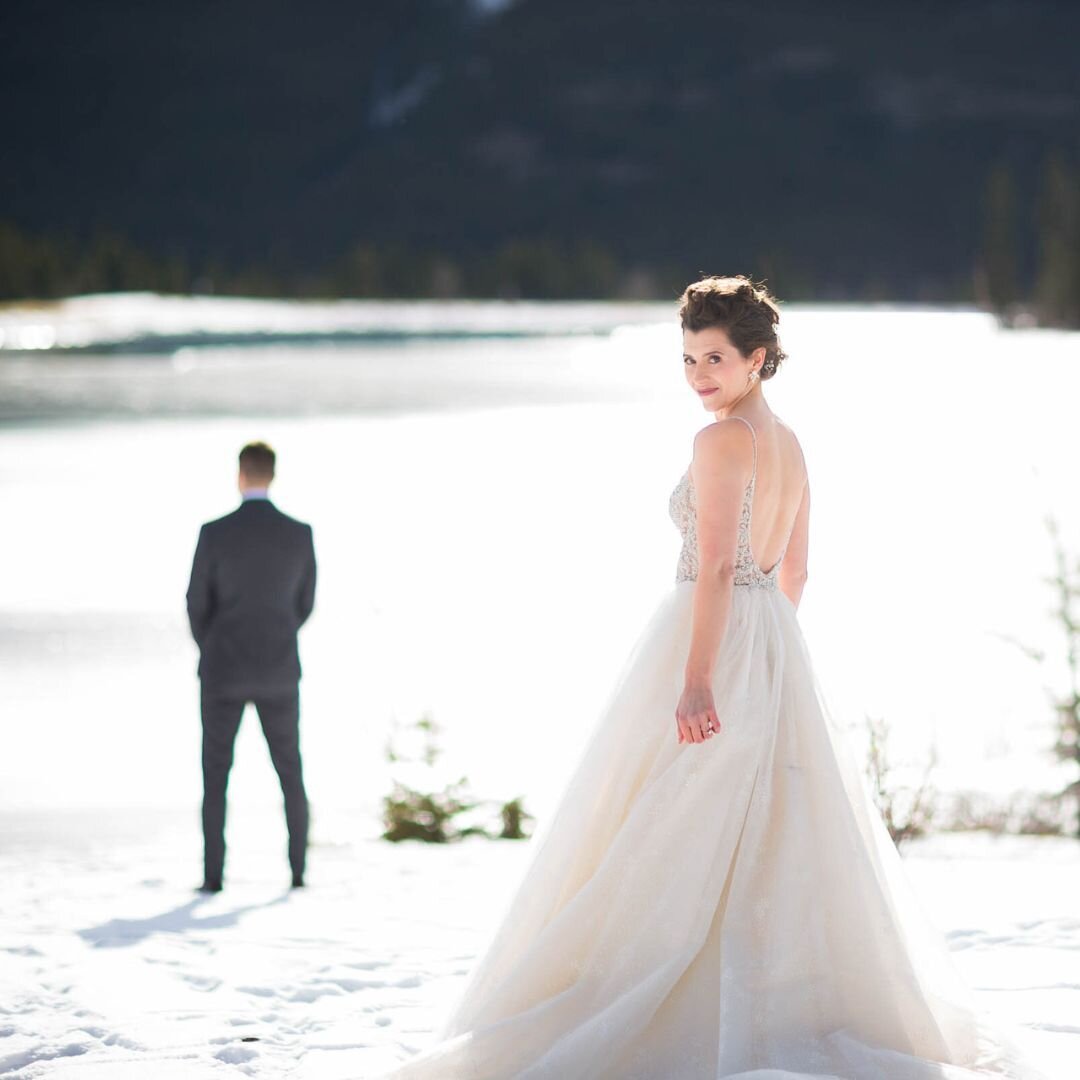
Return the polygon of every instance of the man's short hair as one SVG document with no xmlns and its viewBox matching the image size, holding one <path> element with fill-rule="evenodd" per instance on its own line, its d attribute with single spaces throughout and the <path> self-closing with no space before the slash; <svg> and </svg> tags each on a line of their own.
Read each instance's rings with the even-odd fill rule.
<svg viewBox="0 0 1080 1080">
<path fill-rule="evenodd" d="M 274 451 L 266 442 L 259 441 L 246 444 L 239 453 L 239 468 L 248 479 L 268 482 L 273 479 L 275 471 L 276 456 Z"/>
</svg>

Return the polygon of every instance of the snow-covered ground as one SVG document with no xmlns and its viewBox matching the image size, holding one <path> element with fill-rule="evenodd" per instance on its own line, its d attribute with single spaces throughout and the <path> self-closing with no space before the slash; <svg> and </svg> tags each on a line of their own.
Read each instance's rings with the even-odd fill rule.
<svg viewBox="0 0 1080 1080">
<path fill-rule="evenodd" d="M 204 899 L 193 892 L 200 849 L 195 810 L 4 816 L 0 867 L 4 899 L 0 954 L 0 1076 L 21 1080 L 173 1080 L 236 1076 L 306 1080 L 363 1080 L 422 1047 L 457 991 L 528 859 L 528 843 L 476 839 L 444 847 L 380 842 L 361 822 L 342 817 L 315 823 L 308 889 L 288 891 L 281 815 L 232 816 L 228 886 L 219 896 Z M 959 965 L 987 1008 L 1015 1024 L 1037 1062 L 1062 1080 L 1080 1073 L 1080 844 L 1068 839 L 946 835 L 913 845 L 905 860 L 933 919 L 945 930 Z"/>
<path fill-rule="evenodd" d="M 581 325 L 582 309 L 416 305 L 392 309 L 134 297 L 89 300 L 0 318 L 29 351 L 0 354 L 0 1078 L 367 1077 L 420 1048 L 457 991 L 528 857 L 528 845 L 479 841 L 443 848 L 389 845 L 374 838 L 392 771 L 382 753 L 391 725 L 430 713 L 444 730 L 446 780 L 466 773 L 481 798 L 523 798 L 539 822 L 547 816 L 631 642 L 672 579 L 679 541 L 666 502 L 705 416 L 686 393 L 674 324 L 628 325 L 663 315 L 598 306 Z M 938 747 L 937 788 L 1003 793 L 1059 790 L 1070 778 L 1049 759 L 1054 732 L 1043 685 L 1061 688 L 1060 642 L 1043 579 L 1054 565 L 1041 517 L 1053 511 L 1070 550 L 1080 550 L 1077 335 L 1002 331 L 978 313 L 790 309 L 784 313 L 789 360 L 768 398 L 802 436 L 816 491 L 811 581 L 798 614 L 834 717 L 856 731 L 867 714 L 889 720 L 899 757 Z M 255 724 L 244 722 L 230 785 L 228 891 L 211 899 L 194 895 L 200 867 L 197 682 L 182 600 L 199 523 L 233 508 L 235 452 L 248 438 L 267 438 L 280 452 L 279 505 L 314 525 L 321 572 L 315 615 L 302 633 L 304 763 L 314 810 L 309 890 L 288 893 L 279 795 Z M 1061 1078 L 1080 1078 L 1080 843 L 1066 839 L 943 836 L 910 848 L 910 873 L 984 1004 L 1019 1025 Z M 1030 357 L 1053 392 L 1028 411 L 1017 397 L 1016 359 Z M 1047 666 L 1033 665 L 1009 639 L 1047 650 Z M 64 354 L 83 341 L 132 352 Z M 515 701 L 515 737 L 503 739 L 506 701 Z M 402 337 L 360 346 L 331 336 Z"/>
</svg>

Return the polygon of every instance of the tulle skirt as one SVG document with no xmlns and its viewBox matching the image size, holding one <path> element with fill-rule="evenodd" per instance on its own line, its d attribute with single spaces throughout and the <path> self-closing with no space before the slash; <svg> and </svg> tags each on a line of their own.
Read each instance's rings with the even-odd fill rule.
<svg viewBox="0 0 1080 1080">
<path fill-rule="evenodd" d="M 690 638 L 693 582 L 681 582 L 665 596 L 632 649 L 555 812 L 529 842 L 533 853 L 518 888 L 431 1047 L 385 1076 L 390 1080 L 752 1080 L 972 1080 L 976 1077 L 1040 1078 L 999 1026 L 980 1017 L 939 933 L 922 912 L 855 760 L 824 705 L 792 604 L 780 591 L 736 586 L 728 627 L 718 653 L 713 689 L 722 731 L 702 744 L 678 744 L 674 720 Z"/>
</svg>

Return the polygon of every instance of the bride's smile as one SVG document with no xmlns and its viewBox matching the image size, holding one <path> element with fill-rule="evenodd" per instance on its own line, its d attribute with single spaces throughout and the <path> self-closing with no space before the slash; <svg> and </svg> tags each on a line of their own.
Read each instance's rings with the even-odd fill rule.
<svg viewBox="0 0 1080 1080">
<path fill-rule="evenodd" d="M 727 411 L 754 390 L 757 370 L 764 357 L 765 349 L 754 349 L 749 356 L 744 356 L 721 327 L 711 326 L 698 330 L 685 329 L 683 335 L 683 364 L 687 382 L 710 412 Z"/>
</svg>

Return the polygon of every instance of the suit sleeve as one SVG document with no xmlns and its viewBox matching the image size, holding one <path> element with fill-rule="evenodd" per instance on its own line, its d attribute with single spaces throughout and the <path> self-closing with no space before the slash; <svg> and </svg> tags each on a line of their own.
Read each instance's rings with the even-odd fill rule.
<svg viewBox="0 0 1080 1080">
<path fill-rule="evenodd" d="M 216 609 L 216 598 L 213 585 L 212 564 L 206 526 L 204 525 L 200 531 L 192 566 L 189 584 L 186 595 L 188 617 L 192 635 L 201 650 Z"/>
<path fill-rule="evenodd" d="M 297 597 L 297 609 L 298 627 L 304 624 L 313 610 L 316 584 L 316 563 L 314 549 L 312 528 L 308 526 L 306 532 L 307 547 L 306 558 L 306 566 Z"/>
</svg>

